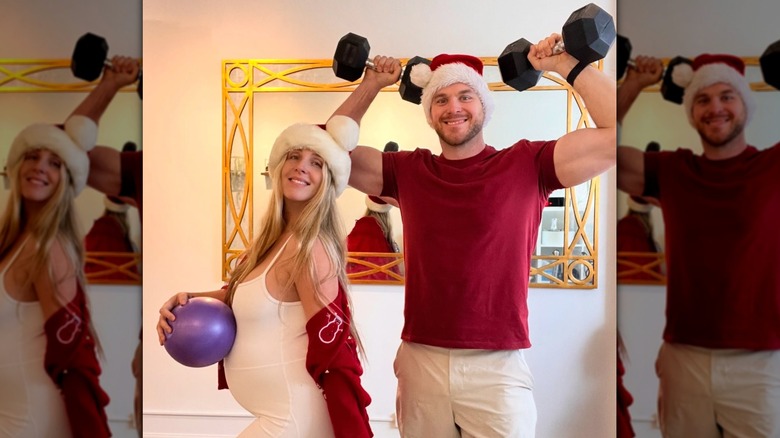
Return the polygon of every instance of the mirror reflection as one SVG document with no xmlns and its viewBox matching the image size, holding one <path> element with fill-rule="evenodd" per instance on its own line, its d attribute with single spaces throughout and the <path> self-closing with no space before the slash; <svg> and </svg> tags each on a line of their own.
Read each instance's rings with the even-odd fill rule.
<svg viewBox="0 0 780 438">
<path fill-rule="evenodd" d="M 36 123 L 63 123 L 65 119 L 82 100 L 93 85 L 74 77 L 70 69 L 70 60 L 64 59 L 45 60 L 8 59 L 0 61 L 0 91 L 4 103 L 0 108 L 0 156 L 4 162 L 13 139 L 26 126 Z M 140 220 L 137 209 L 119 198 L 109 199 L 88 186 L 75 200 L 79 228 L 85 237 L 87 281 L 92 284 L 140 284 Z M 98 144 L 120 149 L 125 145 L 129 149 L 140 144 L 141 123 L 140 112 L 141 103 L 134 89 L 127 89 L 117 96 L 111 110 L 107 111 L 100 122 L 112 126 L 112 130 L 99 130 Z M 9 194 L 6 189 L 0 192 L 0 204 L 5 205 Z"/>
<path fill-rule="evenodd" d="M 646 149 L 653 143 L 657 143 L 661 150 L 672 151 L 680 148 L 691 149 L 695 155 L 703 154 L 700 138 L 684 116 L 683 108 L 664 99 L 658 84 L 650 86 L 642 90 L 626 115 L 622 126 L 620 143 L 639 149 Z M 638 209 L 647 214 L 644 220 L 651 229 L 651 239 L 657 248 L 657 252 L 639 251 L 617 251 L 617 279 L 619 283 L 634 284 L 665 284 L 665 233 L 662 208 L 652 204 Z M 765 84 L 756 57 L 743 57 L 746 66 L 745 75 L 751 85 L 757 105 L 756 112 L 758 116 L 745 131 L 747 143 L 759 149 L 766 149 L 776 143 L 776 116 L 780 111 L 780 103 L 777 99 L 777 90 Z M 636 203 L 624 193 L 617 190 L 617 207 L 618 221 L 630 216 L 629 208 L 636 211 Z M 618 237 L 622 234 L 620 230 L 621 226 L 619 221 L 617 227 Z M 662 59 L 664 65 L 668 65 L 671 59 Z"/>
</svg>

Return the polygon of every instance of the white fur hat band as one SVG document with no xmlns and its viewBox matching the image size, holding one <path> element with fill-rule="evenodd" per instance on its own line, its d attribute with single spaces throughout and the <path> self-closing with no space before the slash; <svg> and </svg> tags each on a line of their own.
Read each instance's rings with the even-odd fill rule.
<svg viewBox="0 0 780 438">
<path fill-rule="evenodd" d="M 375 212 L 382 213 L 386 213 L 391 210 L 392 206 L 377 196 L 367 195 L 365 202 L 368 209 Z"/>
<path fill-rule="evenodd" d="M 331 118 L 324 127 L 310 124 L 295 124 L 285 129 L 274 142 L 269 158 L 269 168 L 271 172 L 281 163 L 289 150 L 299 148 L 309 149 L 315 152 L 325 160 L 333 176 L 336 195 L 340 195 L 347 186 L 351 168 L 351 160 L 348 153 L 356 147 L 359 135 L 359 125 L 352 118 L 337 115 Z"/>
<path fill-rule="evenodd" d="M 653 207 L 653 205 L 641 199 L 641 198 L 637 199 L 632 196 L 630 196 L 627 201 L 627 204 L 630 210 L 637 212 L 643 213 L 647 213 L 651 211 Z"/>
<path fill-rule="evenodd" d="M 111 212 L 118 213 L 123 213 L 127 212 L 129 208 L 128 204 L 117 198 L 112 196 L 105 196 L 104 199 L 104 205 L 106 209 Z"/>
<path fill-rule="evenodd" d="M 18 176 L 10 173 L 15 166 L 28 151 L 42 148 L 47 149 L 57 154 L 64 162 L 72 178 L 74 194 L 78 195 L 86 185 L 89 169 L 89 159 L 86 153 L 95 146 L 97 135 L 97 125 L 91 118 L 76 115 L 69 118 L 62 128 L 49 124 L 33 124 L 22 130 L 13 141 L 7 157 L 6 168 L 12 181 Z"/>
<path fill-rule="evenodd" d="M 413 66 L 410 75 L 412 83 L 422 88 L 422 105 L 429 125 L 433 127 L 433 122 L 431 116 L 431 107 L 433 96 L 441 89 L 456 83 L 462 83 L 468 85 L 477 93 L 483 106 L 485 125 L 490 121 L 495 105 L 487 83 L 483 76 L 483 65 L 481 59 L 468 55 L 460 55 L 440 54 L 432 59 L 430 66 L 424 63 L 420 63 Z"/>
</svg>

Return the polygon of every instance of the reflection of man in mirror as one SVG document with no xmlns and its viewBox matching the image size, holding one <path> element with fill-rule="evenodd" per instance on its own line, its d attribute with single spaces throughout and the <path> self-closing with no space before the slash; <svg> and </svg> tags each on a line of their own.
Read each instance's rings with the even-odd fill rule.
<svg viewBox="0 0 780 438">
<path fill-rule="evenodd" d="M 775 229 L 780 212 L 780 144 L 761 150 L 747 143 L 744 129 L 755 114 L 755 98 L 745 75 L 744 61 L 736 56 L 704 54 L 694 58 L 692 65 L 678 64 L 671 73 L 675 84 L 684 88 L 683 106 L 687 120 L 699 134 L 703 152 L 700 156 L 687 149 L 651 153 L 628 147 L 619 147 L 618 187 L 630 195 L 656 197 L 663 211 L 667 268 L 666 324 L 657 364 L 660 386 L 659 414 L 664 436 L 674 437 L 713 436 L 780 436 L 780 233 L 766 232 Z M 713 254 L 717 254 L 717 264 L 713 264 Z"/>
<path fill-rule="evenodd" d="M 481 59 L 466 55 L 438 55 L 429 64 L 416 64 L 411 70 L 412 82 L 422 88 L 422 109 L 428 124 L 438 134 L 441 156 L 424 149 L 383 154 L 377 149 L 359 146 L 352 154 L 350 185 L 370 195 L 392 197 L 398 201 L 404 225 L 406 275 L 405 322 L 395 364 L 398 381 L 398 419 L 402 436 L 534 436 L 537 411 L 532 394 L 532 377 L 522 352 L 530 346 L 527 299 L 531 259 L 543 209 L 553 190 L 574 186 L 598 175 L 615 165 L 615 81 L 591 65 L 579 62 L 568 53 L 552 55 L 552 46 L 562 38 L 556 34 L 531 47 L 527 58 L 535 69 L 555 72 L 566 79 L 583 98 L 598 129 L 580 129 L 550 141 L 521 140 L 500 150 L 484 143 L 483 129 L 494 113 L 493 97 L 484 78 Z M 377 55 L 374 65 L 336 113 L 360 120 L 381 89 L 398 82 L 401 70 L 399 60 Z"/>
</svg>

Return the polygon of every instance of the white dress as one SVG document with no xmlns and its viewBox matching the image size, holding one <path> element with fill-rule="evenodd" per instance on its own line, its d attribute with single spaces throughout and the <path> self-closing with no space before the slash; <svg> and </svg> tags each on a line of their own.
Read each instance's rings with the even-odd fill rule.
<svg viewBox="0 0 780 438">
<path fill-rule="evenodd" d="M 237 332 L 233 347 L 224 362 L 226 379 L 233 397 L 257 418 L 241 433 L 240 437 L 279 437 L 324 438 L 333 437 L 333 431 L 324 397 L 305 367 L 308 339 L 305 327 L 307 320 L 300 302 L 279 302 L 267 292 L 266 275 L 284 249 L 285 243 L 262 274 L 256 278 L 238 285 L 233 300 L 233 310 L 237 323 Z"/>
<path fill-rule="evenodd" d="M 70 429 L 64 403 L 59 390 L 44 370 L 44 357 L 46 349 L 46 340 L 43 313 L 39 302 L 20 302 L 8 295 L 5 285 L 5 274 L 21 250 L 20 246 L 0 275 L 0 438 L 20 438 L 24 437 L 47 438 L 70 438 Z"/>
</svg>

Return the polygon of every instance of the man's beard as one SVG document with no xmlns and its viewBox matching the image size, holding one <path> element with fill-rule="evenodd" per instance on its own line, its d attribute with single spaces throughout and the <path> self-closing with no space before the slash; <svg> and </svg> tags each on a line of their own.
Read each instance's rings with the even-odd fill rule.
<svg viewBox="0 0 780 438">
<path fill-rule="evenodd" d="M 722 147 L 727 145 L 744 131 L 745 126 L 744 121 L 740 122 L 736 122 L 734 126 L 730 132 L 726 136 L 721 139 L 713 138 L 707 135 L 703 129 L 698 129 L 699 136 L 713 147 L 718 148 Z"/>
<path fill-rule="evenodd" d="M 441 139 L 447 144 L 453 147 L 461 146 L 467 143 L 475 137 L 482 129 L 482 123 L 474 123 L 463 137 L 463 138 L 459 140 L 451 137 L 444 134 L 444 129 L 440 127 L 436 131 L 440 139 Z"/>
</svg>

